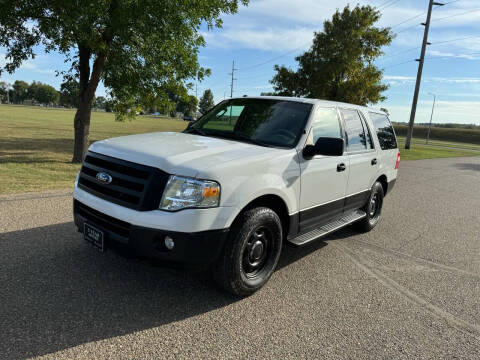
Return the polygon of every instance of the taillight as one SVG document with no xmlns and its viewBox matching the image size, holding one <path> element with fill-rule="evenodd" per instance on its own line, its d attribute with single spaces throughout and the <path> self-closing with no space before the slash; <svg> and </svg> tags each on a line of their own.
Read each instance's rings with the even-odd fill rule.
<svg viewBox="0 0 480 360">
<path fill-rule="evenodd" d="M 397 153 L 396 161 L 394 169 L 398 169 L 400 160 L 400 152 Z"/>
</svg>

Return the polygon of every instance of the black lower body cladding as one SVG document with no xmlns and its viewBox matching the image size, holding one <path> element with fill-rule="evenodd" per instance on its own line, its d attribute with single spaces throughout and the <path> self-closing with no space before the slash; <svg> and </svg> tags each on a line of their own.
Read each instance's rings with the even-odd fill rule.
<svg viewBox="0 0 480 360">
<path fill-rule="evenodd" d="M 189 233 L 147 228 L 130 224 L 101 213 L 74 199 L 74 221 L 80 232 L 83 232 L 84 224 L 86 222 L 104 232 L 106 248 L 116 250 L 121 254 L 137 257 L 146 258 L 187 265 L 209 265 L 217 260 L 221 252 L 229 229 L 224 229 Z M 175 246 L 170 250 L 165 246 L 165 236 L 172 238 Z"/>
</svg>

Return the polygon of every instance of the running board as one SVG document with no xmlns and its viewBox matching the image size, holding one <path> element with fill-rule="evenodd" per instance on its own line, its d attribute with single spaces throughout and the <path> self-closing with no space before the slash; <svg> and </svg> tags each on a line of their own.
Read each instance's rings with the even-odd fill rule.
<svg viewBox="0 0 480 360">
<path fill-rule="evenodd" d="M 361 210 L 357 210 L 348 214 L 321 227 L 300 235 L 294 238 L 287 240 L 290 243 L 297 246 L 305 245 L 306 244 L 321 237 L 325 236 L 350 224 L 363 218 L 366 217 L 366 213 Z"/>
</svg>

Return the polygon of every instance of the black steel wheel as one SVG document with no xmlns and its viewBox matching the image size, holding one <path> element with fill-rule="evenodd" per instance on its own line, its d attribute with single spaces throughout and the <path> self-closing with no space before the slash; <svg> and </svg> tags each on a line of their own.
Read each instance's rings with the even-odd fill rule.
<svg viewBox="0 0 480 360">
<path fill-rule="evenodd" d="M 281 252 L 282 242 L 282 229 L 281 222 L 278 216 L 273 210 L 263 207 L 258 207 L 246 211 L 240 215 L 233 225 L 221 256 L 218 262 L 213 269 L 215 280 L 226 290 L 238 296 L 246 296 L 250 295 L 262 287 L 269 279 L 276 267 Z"/>
<path fill-rule="evenodd" d="M 380 219 L 383 204 L 384 194 L 383 188 L 380 182 L 375 182 L 371 190 L 370 196 L 367 203 L 363 209 L 366 213 L 366 217 L 361 220 L 355 224 L 358 229 L 362 231 L 367 232 L 373 229 L 377 224 Z"/>
</svg>

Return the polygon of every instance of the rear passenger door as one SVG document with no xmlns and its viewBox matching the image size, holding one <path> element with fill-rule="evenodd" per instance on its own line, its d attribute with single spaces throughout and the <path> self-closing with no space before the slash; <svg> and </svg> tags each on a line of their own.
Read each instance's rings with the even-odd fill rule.
<svg viewBox="0 0 480 360">
<path fill-rule="evenodd" d="M 354 109 L 341 108 L 340 111 L 344 124 L 346 143 L 346 150 L 349 160 L 350 169 L 347 184 L 346 197 L 344 207 L 344 212 L 360 208 L 367 202 L 374 179 L 377 173 L 378 163 L 377 154 L 373 144 L 371 132 L 363 116 L 358 110 Z"/>
<path fill-rule="evenodd" d="M 369 112 L 369 116 L 372 122 L 376 132 L 379 146 L 378 151 L 379 173 L 386 174 L 389 182 L 396 178 L 397 174 L 396 165 L 397 167 L 397 159 L 399 155 L 398 147 L 394 130 L 390 121 L 386 115 L 381 113 Z"/>
</svg>

